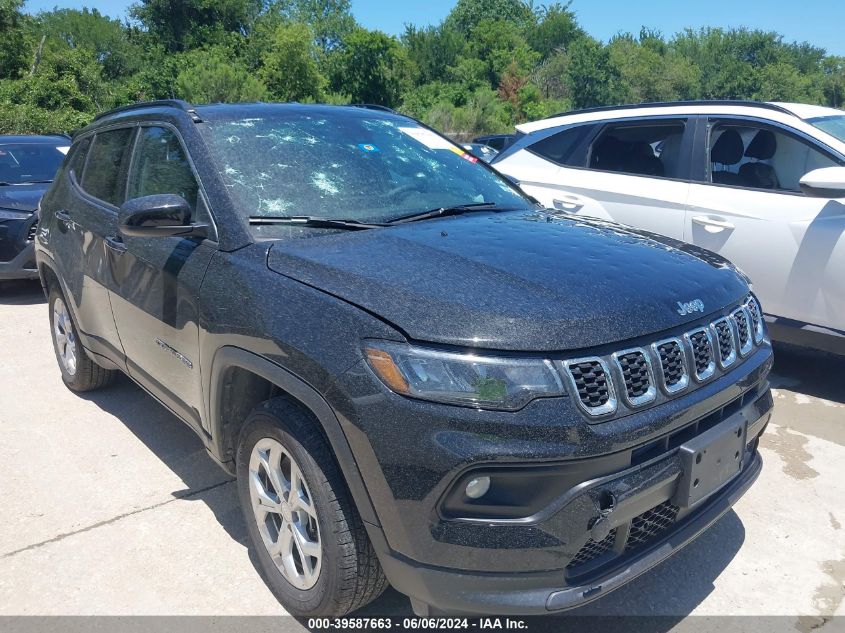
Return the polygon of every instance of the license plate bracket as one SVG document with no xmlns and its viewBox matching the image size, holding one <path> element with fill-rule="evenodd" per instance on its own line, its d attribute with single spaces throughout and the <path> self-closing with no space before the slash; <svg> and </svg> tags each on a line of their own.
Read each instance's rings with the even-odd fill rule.
<svg viewBox="0 0 845 633">
<path fill-rule="evenodd" d="M 734 416 L 681 445 L 679 449 L 682 471 L 672 502 L 683 508 L 693 507 L 720 488 L 740 472 L 745 451 L 746 429 L 746 421 L 740 416 Z"/>
</svg>

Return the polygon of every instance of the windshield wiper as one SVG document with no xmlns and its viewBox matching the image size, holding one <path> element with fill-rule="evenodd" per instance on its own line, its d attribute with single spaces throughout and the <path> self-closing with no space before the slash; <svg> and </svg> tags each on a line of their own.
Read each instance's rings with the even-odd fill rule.
<svg viewBox="0 0 845 633">
<path fill-rule="evenodd" d="M 42 184 L 51 183 L 54 181 L 51 179 L 44 179 L 42 180 L 31 180 L 23 181 L 17 184 Z"/>
<path fill-rule="evenodd" d="M 489 210 L 499 206 L 494 202 L 478 202 L 442 207 L 398 217 L 388 220 L 389 224 L 397 224 L 453 215 L 457 215 L 468 212 Z"/>
<path fill-rule="evenodd" d="M 336 219 L 307 216 L 249 216 L 249 224 L 259 226 L 286 225 L 293 225 L 317 228 L 334 228 L 348 230 L 360 230 L 376 228 L 387 226 L 386 224 L 378 223 L 368 223 L 350 219 Z"/>
</svg>

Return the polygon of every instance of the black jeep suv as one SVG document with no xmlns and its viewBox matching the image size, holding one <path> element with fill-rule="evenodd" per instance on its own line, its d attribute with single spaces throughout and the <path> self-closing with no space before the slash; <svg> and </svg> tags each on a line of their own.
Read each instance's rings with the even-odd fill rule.
<svg viewBox="0 0 845 633">
<path fill-rule="evenodd" d="M 192 106 L 175 101 L 141 104 L 107 113 L 77 134 L 59 175 L 43 201 L 36 257 L 49 308 L 56 354 L 65 384 L 76 392 L 106 386 L 120 369 L 194 429 L 223 468 L 237 475 L 240 501 L 262 575 L 286 608 L 295 615 L 345 614 L 376 598 L 388 583 L 409 596 L 417 613 L 544 613 L 560 611 L 603 595 L 666 558 L 725 513 L 761 472 L 757 443 L 773 408 L 767 377 L 773 358 L 759 306 L 741 273 L 713 253 L 618 225 L 553 214 L 539 208 L 490 168 L 417 121 L 381 109 L 289 104 Z"/>
</svg>

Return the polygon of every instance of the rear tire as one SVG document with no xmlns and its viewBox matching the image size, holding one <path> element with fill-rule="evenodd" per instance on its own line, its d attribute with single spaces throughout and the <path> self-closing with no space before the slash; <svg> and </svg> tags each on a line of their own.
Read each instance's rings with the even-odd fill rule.
<svg viewBox="0 0 845 633">
<path fill-rule="evenodd" d="M 275 398 L 260 405 L 248 416 L 241 431 L 236 460 L 238 493 L 251 542 L 257 555 L 261 575 L 281 604 L 294 616 L 341 616 L 356 610 L 377 598 L 387 588 L 387 581 L 332 452 L 312 416 L 288 398 Z"/>
<path fill-rule="evenodd" d="M 75 392 L 84 392 L 103 388 L 113 383 L 117 376 L 117 371 L 103 368 L 91 360 L 79 341 L 77 327 L 61 292 L 55 288 L 50 288 L 48 302 L 51 336 L 58 364 L 62 374 L 62 380 L 69 389 Z"/>
</svg>

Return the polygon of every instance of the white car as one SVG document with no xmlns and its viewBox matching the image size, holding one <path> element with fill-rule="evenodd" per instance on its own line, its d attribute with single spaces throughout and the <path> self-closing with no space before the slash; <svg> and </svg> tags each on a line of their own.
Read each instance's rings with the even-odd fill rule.
<svg viewBox="0 0 845 633">
<path fill-rule="evenodd" d="M 600 108 L 573 112 L 518 126 L 519 138 L 493 161 L 495 168 L 512 179 L 544 205 L 564 213 L 599 217 L 670 236 L 712 250 L 730 259 L 751 278 L 776 339 L 845 354 L 845 111 L 803 104 L 707 101 Z"/>
</svg>

